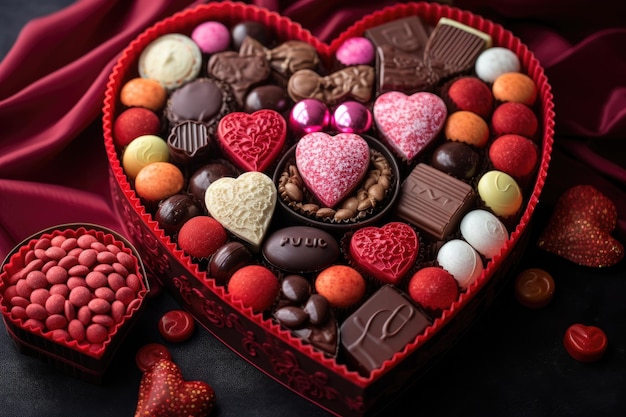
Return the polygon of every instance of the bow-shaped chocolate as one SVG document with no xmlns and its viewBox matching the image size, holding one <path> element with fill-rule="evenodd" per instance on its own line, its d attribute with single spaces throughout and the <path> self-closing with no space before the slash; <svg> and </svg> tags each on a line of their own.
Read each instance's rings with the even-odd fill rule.
<svg viewBox="0 0 626 417">
<path fill-rule="evenodd" d="M 350 98 L 365 103 L 371 99 L 375 74 L 373 66 L 363 65 L 357 65 L 344 68 L 326 76 L 322 76 L 311 70 L 306 69 L 298 71 L 290 77 L 288 85 L 288 93 L 294 101 L 310 98 L 318 99 L 328 105 L 332 105 Z"/>
<path fill-rule="evenodd" d="M 240 47 L 239 52 L 240 56 L 262 56 L 269 64 L 272 69 L 287 78 L 299 70 L 306 69 L 313 69 L 319 64 L 319 57 L 315 48 L 306 42 L 294 40 L 287 41 L 272 49 L 267 48 L 254 38 L 249 36 L 244 39 Z"/>
</svg>

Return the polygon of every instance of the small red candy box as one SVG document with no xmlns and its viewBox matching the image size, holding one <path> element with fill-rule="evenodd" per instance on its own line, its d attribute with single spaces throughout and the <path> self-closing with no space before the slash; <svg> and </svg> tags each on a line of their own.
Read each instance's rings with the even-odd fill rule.
<svg viewBox="0 0 626 417">
<path fill-rule="evenodd" d="M 67 372 L 90 382 L 100 382 L 115 353 L 143 310 L 149 289 L 144 269 L 138 253 L 128 241 L 116 232 L 96 225 L 86 224 L 67 224 L 53 227 L 39 232 L 19 243 L 3 262 L 0 277 L 0 308 L 8 332 L 22 353 L 39 357 Z"/>
<path fill-rule="evenodd" d="M 538 61 L 520 40 L 500 26 L 468 12 L 440 4 L 423 2 L 400 4 L 380 10 L 357 21 L 329 45 L 321 42 L 298 24 L 284 17 L 261 8 L 236 2 L 211 2 L 179 13 L 156 24 L 137 37 L 122 53 L 110 76 L 106 91 L 103 112 L 104 141 L 111 171 L 110 180 L 115 207 L 129 237 L 139 250 L 147 268 L 208 331 L 260 370 L 291 390 L 332 413 L 344 416 L 360 416 L 376 412 L 395 396 L 410 381 L 421 376 L 430 365 L 451 347 L 477 316 L 488 307 L 521 257 L 529 236 L 528 227 L 546 178 L 553 137 L 554 118 L 551 89 Z M 498 255 L 487 262 L 481 275 L 459 297 L 455 302 L 403 348 L 366 376 L 339 359 L 327 356 L 276 323 L 268 314 L 256 313 L 229 294 L 226 287 L 207 274 L 206 269 L 179 249 L 171 236 L 167 235 L 133 189 L 132 180 L 125 174 L 121 161 L 122 150 L 115 144 L 113 126 L 117 117 L 125 108 L 120 99 L 120 92 L 125 83 L 138 76 L 138 64 L 141 53 L 151 42 L 166 34 L 177 33 L 189 35 L 197 25 L 206 21 L 218 21 L 230 27 L 244 21 L 256 21 L 267 27 L 278 41 L 298 40 L 306 42 L 316 49 L 323 67 L 332 68 L 335 51 L 349 38 L 363 35 L 368 29 L 409 16 L 418 16 L 426 26 L 434 27 L 443 16 L 486 33 L 491 37 L 492 45 L 508 48 L 519 58 L 522 72 L 531 77 L 537 88 L 538 98 L 535 107 L 541 126 L 538 143 L 540 149 L 534 182 L 525 189 L 524 202 L 517 221 L 512 225 L 510 237 Z"/>
</svg>

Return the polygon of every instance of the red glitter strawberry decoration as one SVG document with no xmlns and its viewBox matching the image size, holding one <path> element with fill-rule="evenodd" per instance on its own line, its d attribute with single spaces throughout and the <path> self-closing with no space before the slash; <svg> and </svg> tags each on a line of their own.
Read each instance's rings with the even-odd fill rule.
<svg viewBox="0 0 626 417">
<path fill-rule="evenodd" d="M 216 400 L 215 394 L 210 385 L 201 381 L 185 381 L 180 370 L 176 364 L 166 359 L 162 359 L 157 362 L 144 373 L 140 383 L 139 396 L 135 417 L 201 417 L 208 416 L 214 407 Z"/>
<path fill-rule="evenodd" d="M 568 189 L 558 200 L 553 213 L 546 227 L 543 231 L 538 241 L 538 247 L 565 258 L 580 265 L 592 267 L 607 267 L 617 264 L 624 256 L 624 246 L 609 234 L 616 228 L 617 218 L 617 210 L 613 202 L 594 187 L 587 185 L 579 185 Z"/>
</svg>

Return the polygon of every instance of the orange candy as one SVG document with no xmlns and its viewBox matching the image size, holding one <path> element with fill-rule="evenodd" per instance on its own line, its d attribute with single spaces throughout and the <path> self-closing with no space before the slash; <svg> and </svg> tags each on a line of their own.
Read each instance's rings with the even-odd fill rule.
<svg viewBox="0 0 626 417">
<path fill-rule="evenodd" d="M 463 110 L 454 112 L 448 116 L 444 129 L 445 137 L 449 140 L 461 142 L 480 148 L 485 146 L 489 138 L 489 128 L 484 119 L 475 113 Z"/>
<path fill-rule="evenodd" d="M 149 201 L 159 201 L 175 194 L 182 190 L 184 183 L 184 178 L 182 173 L 178 167 L 168 162 L 154 162 L 147 165 L 140 170 L 135 179 L 135 190 L 139 196 Z"/>
<path fill-rule="evenodd" d="M 537 89 L 533 80 L 528 76 L 522 73 L 514 72 L 510 72 L 508 73 L 504 73 L 494 80 L 492 87 L 493 96 L 498 100 L 502 102 L 516 102 L 525 104 L 531 106 L 534 104 L 537 98 Z"/>
<path fill-rule="evenodd" d="M 355 304 L 364 296 L 366 287 L 364 279 L 360 273 L 351 267 L 343 265 L 333 265 L 321 271 L 316 278 L 315 285 L 316 291 L 327 299 L 331 306 L 339 308 L 346 308 Z"/>
<path fill-rule="evenodd" d="M 120 94 L 120 99 L 123 104 L 129 107 L 143 107 L 154 111 L 158 111 L 164 107 L 167 97 L 167 93 L 163 86 L 156 80 L 144 78 L 134 78 L 127 82 L 122 88 Z"/>
</svg>

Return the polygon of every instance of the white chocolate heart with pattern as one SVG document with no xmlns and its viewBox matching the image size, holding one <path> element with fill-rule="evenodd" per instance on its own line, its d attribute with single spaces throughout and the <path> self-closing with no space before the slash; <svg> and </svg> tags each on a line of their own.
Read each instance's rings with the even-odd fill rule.
<svg viewBox="0 0 626 417">
<path fill-rule="evenodd" d="M 277 190 L 271 178 L 260 172 L 253 171 L 242 174 L 237 178 L 225 177 L 218 179 L 207 188 L 205 195 L 205 203 L 210 215 L 216 219 L 226 229 L 234 235 L 252 245 L 254 250 L 258 249 L 269 227 L 275 207 L 277 198 Z"/>
</svg>

